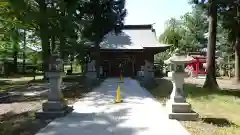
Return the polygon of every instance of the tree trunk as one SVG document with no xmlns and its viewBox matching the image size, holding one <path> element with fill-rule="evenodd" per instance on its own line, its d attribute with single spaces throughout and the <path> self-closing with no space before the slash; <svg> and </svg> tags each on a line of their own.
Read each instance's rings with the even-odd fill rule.
<svg viewBox="0 0 240 135">
<path fill-rule="evenodd" d="M 219 87 L 218 86 L 216 79 L 216 75 L 215 60 L 216 42 L 216 38 L 217 20 L 217 9 L 216 0 L 211 0 L 210 2 L 209 17 L 208 15 L 209 23 L 209 35 L 208 39 L 207 54 L 207 66 L 206 68 L 207 74 L 203 87 L 206 88 L 211 88 L 215 89 Z"/>
<path fill-rule="evenodd" d="M 25 53 L 26 47 L 26 32 L 24 29 L 24 36 L 23 49 L 23 61 L 22 65 L 23 63 L 22 68 L 22 72 L 25 73 L 26 63 L 26 51 Z"/>
<path fill-rule="evenodd" d="M 74 54 L 71 54 L 70 59 L 70 68 L 72 74 L 73 72 L 73 66 L 74 58 Z"/>
<path fill-rule="evenodd" d="M 65 49 L 66 40 L 65 37 L 62 35 L 59 36 L 60 44 L 59 49 L 60 55 L 60 57 L 63 61 L 62 68 L 63 68 L 63 72 L 65 72 L 64 67 L 65 59 L 67 55 L 66 56 Z"/>
<path fill-rule="evenodd" d="M 17 40 L 12 37 L 11 40 L 12 40 L 13 54 L 12 52 L 13 62 L 12 71 L 15 73 L 19 72 L 18 71 L 18 62 L 17 64 L 18 56 L 18 43 L 15 41 Z"/>
<path fill-rule="evenodd" d="M 18 61 L 17 55 L 18 57 L 18 52 L 16 48 L 14 48 L 13 55 L 13 71 L 14 73 L 18 73 L 18 66 L 17 59 Z"/>
<path fill-rule="evenodd" d="M 39 3 L 41 18 L 39 23 L 40 29 L 40 35 L 42 47 L 42 55 L 43 67 L 44 75 L 44 79 L 46 79 L 45 72 L 47 72 L 49 68 L 49 62 L 48 64 L 49 57 L 51 53 L 49 41 L 48 28 L 47 19 L 45 18 L 46 10 L 46 5 L 45 0 L 40 0 Z"/>
<path fill-rule="evenodd" d="M 55 41 L 55 36 L 51 36 L 51 50 L 52 54 L 55 53 L 56 49 L 55 51 L 56 48 Z"/>
<path fill-rule="evenodd" d="M 228 66 L 227 64 L 228 68 L 228 76 L 230 80 L 231 77 L 231 67 L 230 60 L 230 56 L 228 56 Z"/>
<path fill-rule="evenodd" d="M 59 38 L 60 40 L 60 44 L 59 48 L 60 54 L 61 59 L 64 60 L 66 56 L 65 53 L 66 55 L 65 50 L 65 45 L 66 41 L 64 36 L 62 34 Z"/>
<path fill-rule="evenodd" d="M 96 65 L 95 65 L 97 77 L 99 78 L 100 76 L 100 48 L 99 44 L 101 44 L 99 42 L 95 42 L 95 46 L 96 56 L 95 54 Z"/>
<path fill-rule="evenodd" d="M 240 2 L 239 4 L 240 1 L 238 0 L 236 6 L 237 4 L 237 25 L 236 29 L 237 27 L 236 33 L 236 37 L 235 48 L 234 46 L 235 50 L 235 79 L 236 83 L 240 83 L 240 33 L 239 24 L 240 24 L 239 20 L 240 22 L 239 17 L 240 17 L 239 10 L 239 6 Z"/>
<path fill-rule="evenodd" d="M 88 64 L 83 63 L 81 65 L 81 73 L 84 74 L 85 74 L 86 69 L 85 71 L 86 68 L 87 70 L 86 66 Z"/>
<path fill-rule="evenodd" d="M 240 83 L 240 39 L 239 34 L 237 34 L 235 46 L 235 81 L 238 83 Z"/>
<path fill-rule="evenodd" d="M 71 60 L 70 66 L 71 74 L 73 70 L 73 64 Z"/>
<path fill-rule="evenodd" d="M 47 30 L 45 24 L 41 24 L 40 27 L 40 35 L 42 46 L 42 58 L 43 64 L 42 62 L 43 66 L 44 78 L 45 80 L 45 74 L 49 69 L 49 58 L 51 53 L 50 50 L 49 38 L 47 34 L 46 35 Z"/>
</svg>

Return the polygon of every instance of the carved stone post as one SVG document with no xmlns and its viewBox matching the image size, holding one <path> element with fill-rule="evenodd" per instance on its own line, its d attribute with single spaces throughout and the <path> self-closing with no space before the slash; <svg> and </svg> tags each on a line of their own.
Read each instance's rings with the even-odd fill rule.
<svg viewBox="0 0 240 135">
<path fill-rule="evenodd" d="M 166 107 L 168 110 L 168 114 L 170 119 L 185 120 L 195 120 L 198 118 L 198 114 L 192 111 L 191 106 L 190 104 L 186 102 L 186 97 L 183 90 L 184 78 L 187 77 L 187 73 L 185 73 L 184 68 L 185 70 L 184 64 L 189 63 L 194 59 L 192 57 L 186 56 L 174 55 L 168 60 L 166 61 L 171 65 L 172 75 L 172 79 L 173 89 L 170 98 L 167 103 L 166 106 Z"/>
<path fill-rule="evenodd" d="M 47 74 L 45 75 L 49 78 L 50 88 L 48 94 L 48 101 L 42 104 L 42 112 L 37 112 L 36 115 L 38 117 L 50 117 L 54 118 L 55 117 L 59 117 L 63 116 L 72 109 L 68 107 L 64 99 L 63 94 L 60 88 L 60 86 L 62 82 L 62 78 L 65 74 L 64 75 L 62 64 L 62 60 L 57 56 L 59 55 L 52 55 L 50 59 L 49 71 L 45 73 Z"/>
<path fill-rule="evenodd" d="M 87 64 L 87 75 L 86 73 L 87 78 L 94 79 L 98 78 L 97 77 L 96 68 L 95 69 L 96 64 L 95 60 L 93 60 Z"/>
</svg>

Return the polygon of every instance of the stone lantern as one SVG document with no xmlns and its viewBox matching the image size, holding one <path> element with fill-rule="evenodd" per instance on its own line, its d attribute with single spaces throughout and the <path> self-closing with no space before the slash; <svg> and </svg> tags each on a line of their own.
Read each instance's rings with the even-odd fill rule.
<svg viewBox="0 0 240 135">
<path fill-rule="evenodd" d="M 198 118 L 198 114 L 192 111 L 191 106 L 190 104 L 186 102 L 186 97 L 183 90 L 184 78 L 188 76 L 186 72 L 185 71 L 185 64 L 191 63 L 192 59 L 193 60 L 195 59 L 189 56 L 186 56 L 178 54 L 175 54 L 164 63 L 170 64 L 171 68 L 171 73 L 173 88 L 172 92 L 168 101 L 166 105 L 167 111 L 168 109 L 168 114 L 170 119 L 185 120 L 195 120 Z"/>
<path fill-rule="evenodd" d="M 59 57 L 57 54 L 54 54 L 50 57 L 49 62 L 49 72 L 63 72 L 63 62 Z"/>
<path fill-rule="evenodd" d="M 63 71 L 63 64 L 62 60 L 57 56 L 59 55 L 53 55 L 50 57 L 49 64 L 49 69 L 47 73 L 46 71 L 46 76 L 49 80 L 49 86 L 50 88 L 48 92 L 48 101 L 42 104 L 42 112 L 37 112 L 36 115 L 38 117 L 57 117 L 64 116 L 68 111 L 69 113 L 69 109 L 64 99 L 63 94 L 60 88 L 62 82 L 62 78 L 65 74 Z"/>
</svg>

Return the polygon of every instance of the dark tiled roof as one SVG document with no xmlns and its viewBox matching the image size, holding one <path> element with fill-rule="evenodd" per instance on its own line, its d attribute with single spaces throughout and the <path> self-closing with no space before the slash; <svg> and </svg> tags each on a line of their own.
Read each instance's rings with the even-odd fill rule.
<svg viewBox="0 0 240 135">
<path fill-rule="evenodd" d="M 154 47 L 156 48 L 167 47 L 168 45 L 159 43 L 154 30 L 152 27 L 152 25 L 125 25 L 121 33 L 117 35 L 116 34 L 112 32 L 106 35 L 105 38 L 101 44 L 100 43 L 101 49 L 141 49 Z"/>
<path fill-rule="evenodd" d="M 124 25 L 123 29 L 152 29 L 152 25 L 148 24 L 150 25 Z"/>
</svg>

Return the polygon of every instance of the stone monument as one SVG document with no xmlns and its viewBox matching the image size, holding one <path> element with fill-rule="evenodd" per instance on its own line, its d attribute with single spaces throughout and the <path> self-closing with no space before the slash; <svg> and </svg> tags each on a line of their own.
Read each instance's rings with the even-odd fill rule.
<svg viewBox="0 0 240 135">
<path fill-rule="evenodd" d="M 49 80 L 50 85 L 49 86 L 50 88 L 48 92 L 48 101 L 42 104 L 42 111 L 36 113 L 36 117 L 45 117 L 49 118 L 60 117 L 65 115 L 73 109 L 69 107 L 68 108 L 67 104 L 64 99 L 63 94 L 60 88 L 60 86 L 62 82 L 62 77 L 65 75 L 63 71 L 62 61 L 58 56 L 53 54 L 50 58 L 49 65 L 49 70 L 50 71 L 46 72 L 46 76 L 50 79 Z"/>
<path fill-rule="evenodd" d="M 96 86 L 100 83 L 100 79 L 97 77 L 96 66 L 96 61 L 94 60 L 90 60 L 92 61 L 88 62 L 87 67 L 87 69 L 85 81 L 85 85 L 90 89 L 91 89 L 95 86 Z"/>
<path fill-rule="evenodd" d="M 87 78 L 92 79 L 96 79 L 97 77 L 95 65 L 96 65 L 95 62 L 96 64 L 95 60 L 93 60 L 87 64 L 87 75 L 86 73 Z"/>
<path fill-rule="evenodd" d="M 153 65 L 152 63 L 146 60 L 145 59 L 144 72 L 144 77 L 147 79 L 153 79 L 154 78 L 154 74 Z"/>
<path fill-rule="evenodd" d="M 153 63 L 152 63 L 147 60 L 145 60 L 145 65 L 144 63 L 142 74 L 143 72 L 143 77 L 141 77 L 141 82 L 146 88 L 150 88 L 156 85 L 154 76 L 154 72 Z"/>
<path fill-rule="evenodd" d="M 193 59 L 193 58 L 189 56 L 185 56 L 178 54 L 176 54 L 166 61 L 169 65 L 170 64 L 172 72 L 172 80 L 173 88 L 170 98 L 166 104 L 167 112 L 168 110 L 168 115 L 170 119 L 183 120 L 195 120 L 198 118 L 198 114 L 193 111 L 190 104 L 186 102 L 186 97 L 183 90 L 184 78 L 187 77 L 187 73 L 184 71 L 185 67 L 184 65 L 191 62 Z"/>
</svg>

